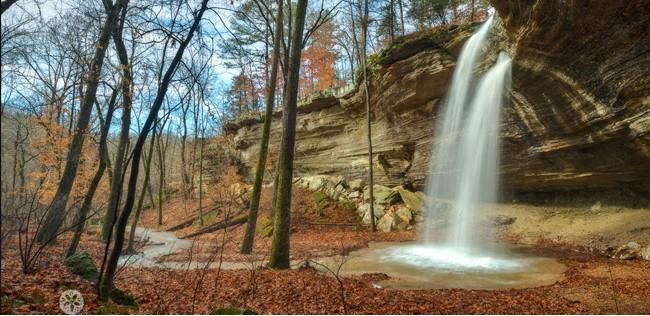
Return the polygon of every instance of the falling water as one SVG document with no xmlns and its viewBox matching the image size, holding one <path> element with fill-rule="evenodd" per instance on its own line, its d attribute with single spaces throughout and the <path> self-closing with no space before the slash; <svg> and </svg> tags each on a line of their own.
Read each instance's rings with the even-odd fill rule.
<svg viewBox="0 0 650 316">
<path fill-rule="evenodd" d="M 537 281 L 543 279 L 545 284 L 561 278 L 565 266 L 550 259 L 529 256 L 502 245 L 497 247 L 480 231 L 479 212 L 495 205 L 498 188 L 500 111 L 510 84 L 511 59 L 504 53 L 500 53 L 495 64 L 481 76 L 475 71 L 479 62 L 484 62 L 483 53 L 492 21 L 490 17 L 465 44 L 459 58 L 448 95 L 441 108 L 435 133 L 436 142 L 433 146 L 429 177 L 427 183 L 427 215 L 422 240 L 414 243 L 377 244 L 356 253 L 342 270 L 348 273 L 364 273 L 380 271 L 395 277 L 396 281 L 388 281 L 383 285 L 406 288 L 475 288 L 480 289 L 537 286 Z M 444 240 L 440 241 L 437 236 L 446 235 Z"/>
<path fill-rule="evenodd" d="M 426 192 L 428 196 L 448 200 L 453 198 L 453 193 L 449 191 L 458 186 L 457 181 L 454 174 L 449 173 L 452 166 L 457 160 L 458 151 L 456 150 L 458 133 L 461 128 L 462 115 L 466 112 L 468 100 L 470 96 L 474 67 L 477 61 L 482 55 L 482 50 L 490 29 L 493 17 L 491 16 L 479 29 L 476 33 L 467 40 L 462 49 L 452 78 L 452 83 L 445 101 L 440 111 L 442 118 L 438 120 L 438 125 L 435 132 L 436 137 L 440 142 L 432 148 L 432 159 L 430 163 L 430 172 L 431 176 L 427 178 Z M 438 220 L 441 214 L 439 204 L 431 200 L 427 204 L 428 217 L 425 223 L 424 236 L 424 241 L 433 241 L 432 234 L 436 232 Z"/>
<path fill-rule="evenodd" d="M 425 241 L 434 242 L 433 234 L 440 231 L 440 218 L 449 217 L 446 238 L 443 245 L 458 251 L 471 251 L 481 248 L 481 231 L 477 222 L 477 210 L 491 206 L 496 202 L 498 182 L 500 109 L 504 99 L 504 93 L 509 85 L 510 71 L 510 59 L 505 53 L 501 53 L 496 63 L 478 81 L 475 75 L 476 64 L 481 58 L 492 21 L 490 17 L 467 42 L 464 46 L 454 73 L 450 90 L 442 109 L 435 137 L 441 141 L 433 147 L 430 174 L 427 184 L 427 195 L 432 198 L 427 204 L 428 214 L 424 235 Z"/>
</svg>

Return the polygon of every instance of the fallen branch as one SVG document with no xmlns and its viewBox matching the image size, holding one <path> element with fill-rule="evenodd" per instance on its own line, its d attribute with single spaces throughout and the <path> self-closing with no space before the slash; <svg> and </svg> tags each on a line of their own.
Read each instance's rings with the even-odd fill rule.
<svg viewBox="0 0 650 316">
<path fill-rule="evenodd" d="M 247 222 L 248 216 L 247 214 L 235 218 L 222 221 L 206 227 L 182 237 L 180 238 L 184 239 L 189 238 L 223 229 L 233 226 L 240 225 Z"/>
<path fill-rule="evenodd" d="M 214 208 L 209 210 L 201 214 L 202 213 L 197 213 L 193 214 L 191 218 L 185 220 L 174 226 L 170 227 L 167 231 L 176 231 L 190 226 L 198 219 L 203 215 L 210 212 L 215 211 L 219 208 L 216 207 Z"/>
</svg>

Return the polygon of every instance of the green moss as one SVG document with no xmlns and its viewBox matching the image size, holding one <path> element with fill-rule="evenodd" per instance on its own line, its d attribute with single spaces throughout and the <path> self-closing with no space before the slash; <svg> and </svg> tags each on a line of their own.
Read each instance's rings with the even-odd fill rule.
<svg viewBox="0 0 650 316">
<path fill-rule="evenodd" d="M 90 255 L 86 251 L 82 251 L 66 258 L 64 261 L 64 263 L 70 270 L 73 273 L 80 276 L 85 279 L 91 281 L 95 281 L 98 276 L 98 271 Z"/>
<path fill-rule="evenodd" d="M 261 231 L 260 235 L 263 237 L 267 238 L 271 236 L 272 236 L 273 232 L 273 225 L 269 225 L 269 226 L 264 227 Z"/>
<path fill-rule="evenodd" d="M 344 201 L 340 201 L 339 204 L 340 206 L 348 210 L 356 210 L 356 204 L 348 200 L 342 200 Z"/>
<path fill-rule="evenodd" d="M 215 315 L 256 315 L 258 314 L 254 311 L 249 309 L 243 308 L 232 307 L 229 307 L 225 308 L 218 308 L 211 311 L 210 314 Z"/>
<path fill-rule="evenodd" d="M 6 295 L 2 296 L 1 303 L 2 306 L 5 307 L 17 308 L 27 303 L 23 300 L 13 297 Z"/>
<path fill-rule="evenodd" d="M 138 307 L 138 303 L 136 301 L 134 297 L 123 291 L 119 289 L 115 288 L 111 291 L 111 300 L 117 304 L 130 307 L 134 307 L 136 308 Z"/>
<path fill-rule="evenodd" d="M 258 218 L 258 223 L 256 226 L 256 233 L 260 235 L 264 235 L 268 227 L 273 227 L 273 223 L 269 218 L 265 216 L 262 216 Z M 272 230 L 271 228 L 271 232 L 272 232 Z"/>
<path fill-rule="evenodd" d="M 102 218 L 91 218 L 90 221 L 90 225 L 102 225 Z"/>
<path fill-rule="evenodd" d="M 116 315 L 122 314 L 120 315 L 130 314 L 131 309 L 129 307 L 121 306 L 116 304 L 110 303 L 106 303 L 108 304 L 101 305 L 95 310 L 95 314 L 100 315 Z"/>
<path fill-rule="evenodd" d="M 313 193 L 313 199 L 318 209 L 322 210 L 323 209 L 327 208 L 329 205 L 329 201 L 327 197 L 324 193 L 320 191 L 317 191 Z"/>
</svg>

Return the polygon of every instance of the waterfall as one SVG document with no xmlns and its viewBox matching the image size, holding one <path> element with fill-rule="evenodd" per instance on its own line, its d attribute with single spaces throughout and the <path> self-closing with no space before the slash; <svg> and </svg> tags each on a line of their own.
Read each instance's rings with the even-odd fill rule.
<svg viewBox="0 0 650 316">
<path fill-rule="evenodd" d="M 419 284 L 424 287 L 445 287 L 441 283 L 448 281 L 451 287 L 484 288 L 488 283 L 509 288 L 520 281 L 520 277 L 537 276 L 538 266 L 544 259 L 514 253 L 503 244 L 497 245 L 492 238 L 485 238 L 488 232 L 481 229 L 487 226 L 480 222 L 481 212 L 496 206 L 499 180 L 501 109 L 510 86 L 511 70 L 511 61 L 507 54 L 500 52 L 496 61 L 487 71 L 476 71 L 488 61 L 483 57 L 492 22 L 490 17 L 467 41 L 463 47 L 453 75 L 450 89 L 439 110 L 430 161 L 430 171 L 426 185 L 426 218 L 421 241 L 394 245 L 378 245 L 359 257 L 362 266 L 379 266 L 398 275 L 407 287 Z M 564 271 L 560 263 L 557 271 Z"/>
<path fill-rule="evenodd" d="M 481 59 L 492 21 L 491 16 L 464 45 L 454 72 L 450 89 L 446 99 L 441 106 L 435 137 L 439 141 L 433 145 L 430 166 L 430 174 L 427 180 L 426 193 L 430 198 L 427 202 L 427 217 L 423 237 L 426 242 L 435 243 L 433 235 L 440 231 L 442 226 L 446 227 L 445 246 L 456 250 L 482 248 L 480 242 L 482 233 L 475 213 L 480 209 L 490 207 L 496 203 L 498 188 L 500 110 L 510 83 L 510 58 L 504 53 L 500 53 L 497 62 L 479 80 L 475 75 L 476 64 Z M 450 219 L 441 226 L 439 220 L 444 217 Z"/>
</svg>

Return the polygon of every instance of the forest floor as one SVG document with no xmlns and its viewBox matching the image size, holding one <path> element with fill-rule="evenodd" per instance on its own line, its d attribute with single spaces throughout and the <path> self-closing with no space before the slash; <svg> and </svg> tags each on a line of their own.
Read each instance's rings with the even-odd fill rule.
<svg viewBox="0 0 650 316">
<path fill-rule="evenodd" d="M 271 238 L 257 236 L 253 255 L 245 256 L 238 254 L 245 224 L 198 236 L 191 249 L 163 257 L 164 261 L 195 261 L 199 262 L 234 261 L 250 263 L 250 268 L 233 270 L 211 268 L 190 270 L 130 267 L 120 268 L 116 282 L 118 287 L 134 295 L 140 309 L 124 309 L 98 301 L 92 284 L 69 272 L 60 260 L 72 236 L 64 234 L 56 246 L 47 248 L 32 274 L 25 275 L 21 273 L 17 247 L 2 248 L 2 313 L 59 313 L 58 300 L 61 291 L 70 288 L 78 289 L 84 295 L 85 313 L 207 313 L 219 307 L 246 307 L 263 314 L 458 314 L 550 314 L 599 313 L 650 314 L 650 261 L 636 260 L 616 260 L 586 252 L 580 252 L 566 242 L 559 243 L 549 239 L 536 243 L 531 251 L 537 255 L 555 258 L 567 266 L 564 279 L 551 285 L 522 289 L 487 290 L 445 289 L 419 290 L 397 290 L 378 286 L 377 282 L 387 279 L 387 275 L 378 273 L 342 278 L 340 283 L 334 277 L 305 264 L 298 268 L 286 271 L 271 270 L 255 262 L 267 258 Z M 370 233 L 367 227 L 349 224 L 357 222 L 354 213 L 334 203 L 322 210 L 314 207 L 310 192 L 299 190 L 294 193 L 291 242 L 292 262 L 304 262 L 309 259 L 340 255 L 367 246 L 368 242 L 415 240 L 415 232 Z M 189 217 L 196 205 L 182 206 L 182 202 L 175 198 L 163 208 L 163 225 L 158 227 L 156 209 L 146 210 L 141 221 L 142 226 L 163 230 L 167 229 Z M 97 264 L 101 262 L 104 246 L 93 233 L 84 235 L 80 248 L 89 252 Z M 205 217 L 205 225 L 219 221 L 224 214 L 235 215 L 240 211 L 236 205 L 218 215 Z M 268 216 L 268 191 L 263 196 L 259 224 Z M 200 229 L 193 225 L 176 232 L 180 237 Z"/>
</svg>

